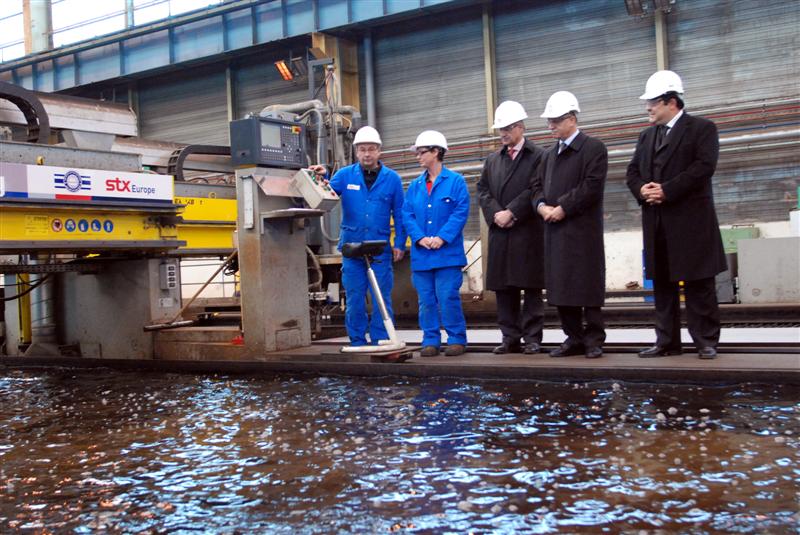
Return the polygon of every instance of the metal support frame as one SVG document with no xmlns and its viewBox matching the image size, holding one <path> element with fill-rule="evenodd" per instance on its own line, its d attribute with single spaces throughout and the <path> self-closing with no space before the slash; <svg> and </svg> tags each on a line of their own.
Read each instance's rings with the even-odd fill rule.
<svg viewBox="0 0 800 535">
<path fill-rule="evenodd" d="M 25 47 L 25 54 L 32 54 L 51 49 L 53 44 L 52 39 L 52 21 L 51 0 L 23 0 L 23 16 Z"/>
<path fill-rule="evenodd" d="M 252 46 L 326 30 L 365 23 L 389 16 L 414 13 L 420 9 L 441 9 L 449 4 L 465 0 L 420 0 L 416 2 L 380 2 L 380 9 L 360 9 L 362 0 L 312 0 L 308 2 L 295 2 L 282 0 L 278 3 L 261 0 L 232 0 L 215 7 L 198 10 L 139 27 L 134 26 L 116 33 L 37 53 L 0 64 L 0 80 L 12 82 L 30 89 L 41 88 L 50 91 L 58 91 L 85 84 L 143 73 L 154 68 L 153 63 L 145 58 L 163 57 L 165 61 L 158 67 L 219 56 L 222 42 L 222 54 L 229 54 Z M 184 30 L 193 31 L 190 25 L 206 20 L 203 30 L 204 36 L 217 35 L 218 39 L 174 40 Z M 108 72 L 109 58 L 113 55 L 117 67 Z M 102 56 L 96 53 L 101 48 L 105 49 Z"/>
<path fill-rule="evenodd" d="M 367 31 L 363 39 L 364 62 L 367 109 L 367 121 L 370 126 L 377 127 L 376 105 L 375 96 L 374 63 L 374 54 L 372 34 L 370 31 Z"/>
<path fill-rule="evenodd" d="M 667 23 L 666 14 L 661 9 L 657 9 L 654 16 L 655 28 L 656 60 L 657 58 L 657 70 L 666 70 L 669 68 Z"/>
<path fill-rule="evenodd" d="M 321 59 L 312 60 L 308 61 L 308 76 L 309 96 L 310 100 L 315 98 L 315 93 L 317 89 L 314 75 L 316 67 L 330 65 L 334 63 L 334 60 L 331 58 L 325 58 Z"/>
<path fill-rule="evenodd" d="M 229 62 L 226 66 L 225 73 L 226 95 L 226 105 L 228 122 L 234 121 L 237 117 L 235 83 L 235 74 Z"/>
<path fill-rule="evenodd" d="M 130 28 L 134 27 L 135 23 L 134 14 L 134 0 L 125 0 L 125 11 L 126 25 L 125 23 L 126 28 Z"/>
<path fill-rule="evenodd" d="M 483 35 L 484 67 L 486 104 L 487 122 L 487 131 L 490 135 L 493 134 L 493 117 L 494 111 L 497 105 L 497 82 L 495 74 L 496 70 L 495 63 L 495 38 L 493 24 L 493 18 L 490 5 L 486 3 L 483 7 L 482 19 Z"/>
</svg>

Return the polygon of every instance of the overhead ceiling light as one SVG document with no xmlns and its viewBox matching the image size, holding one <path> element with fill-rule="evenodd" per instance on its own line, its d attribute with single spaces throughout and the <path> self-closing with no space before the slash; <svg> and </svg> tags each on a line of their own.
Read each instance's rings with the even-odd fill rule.
<svg viewBox="0 0 800 535">
<path fill-rule="evenodd" d="M 633 16 L 644 16 L 644 11 L 643 0 L 625 0 L 625 4 L 628 15 Z"/>
<path fill-rule="evenodd" d="M 294 76 L 287 64 L 285 60 L 277 60 L 274 64 L 283 79 L 287 81 L 292 81 L 294 78 Z"/>
</svg>

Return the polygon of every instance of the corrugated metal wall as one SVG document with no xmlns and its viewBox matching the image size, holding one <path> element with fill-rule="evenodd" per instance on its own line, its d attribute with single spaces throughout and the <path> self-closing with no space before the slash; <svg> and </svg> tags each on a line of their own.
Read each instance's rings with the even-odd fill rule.
<svg viewBox="0 0 800 535">
<path fill-rule="evenodd" d="M 539 115 L 549 94 L 565 88 L 577 94 L 583 110 L 580 117 L 583 125 L 623 118 L 646 118 L 639 96 L 647 78 L 656 68 L 653 15 L 640 18 L 628 16 L 623 0 L 495 0 L 492 7 L 496 46 L 496 72 L 499 100 L 514 99 L 524 103 L 530 116 L 528 129 L 544 128 Z M 430 128 L 442 130 L 452 141 L 484 135 L 486 117 L 481 8 L 475 6 L 432 14 L 422 10 L 418 18 L 373 27 L 377 121 L 387 148 L 409 146 L 420 131 Z M 721 2 L 714 0 L 678 0 L 667 17 L 670 66 L 685 79 L 687 107 L 691 113 L 736 102 L 758 102 L 763 99 L 800 96 L 800 11 L 796 0 L 754 0 L 747 2 Z M 141 134 L 146 137 L 183 142 L 228 144 L 224 65 L 218 64 L 150 78 L 138 82 Z M 800 169 L 800 156 L 791 147 L 779 153 L 759 152 L 724 153 L 715 179 L 717 206 L 721 223 L 783 220 L 794 202 Z M 272 64 L 280 52 L 275 47 L 233 60 L 236 115 L 241 116 L 269 105 L 308 99 L 306 81 L 291 84 L 280 80 Z M 615 165 L 606 188 L 607 231 L 639 228 L 639 209 L 624 185 L 623 163 Z M 478 209 L 474 207 L 465 233 L 472 238 L 478 234 Z M 609 148 L 617 148 L 635 140 L 632 135 Z M 296 41 L 282 45 L 297 50 L 305 46 Z M 474 190 L 475 175 L 468 176 L 470 191 Z M 721 124 L 722 135 L 735 133 Z M 361 67 L 362 104 L 364 71 Z"/>
<path fill-rule="evenodd" d="M 685 99 L 689 111 L 705 108 L 717 108 L 736 103 L 800 96 L 800 4 L 795 0 L 753 0 L 745 2 L 721 2 L 710 0 L 679 1 L 668 18 L 670 67 L 682 76 L 686 90 Z M 716 207 L 721 224 L 732 224 L 750 221 L 774 221 L 787 220 L 789 211 L 796 205 L 796 193 L 800 175 L 800 151 L 795 147 L 776 148 L 768 151 L 749 150 L 732 154 L 723 152 L 714 178 Z M 720 129 L 723 136 L 742 132 L 726 131 L 724 124 Z"/>
<path fill-rule="evenodd" d="M 485 103 L 481 11 L 473 9 L 425 16 L 412 22 L 382 28 L 374 34 L 375 78 L 377 126 L 386 144 L 393 147 L 410 146 L 421 131 L 431 129 L 441 130 L 448 139 L 463 138 L 478 134 L 485 130 Z"/>
<path fill-rule="evenodd" d="M 695 0 L 678 2 L 668 17 L 669 31 L 670 66 L 684 78 L 687 106 L 696 108 L 800 94 L 800 3 L 796 0 L 756 0 L 740 1 Z"/>
<path fill-rule="evenodd" d="M 545 2 L 495 2 L 494 7 L 497 82 L 499 100 L 516 100 L 522 103 L 531 118 L 527 123 L 528 128 L 545 127 L 544 120 L 539 118 L 548 97 L 555 91 L 568 90 L 575 94 L 581 106 L 580 122 L 592 122 L 642 114 L 642 107 L 637 98 L 646 79 L 656 68 L 653 18 L 641 19 L 628 16 L 623 0 L 550 0 Z"/>
<path fill-rule="evenodd" d="M 139 84 L 139 106 L 140 136 L 153 139 L 185 143 L 228 145 L 226 90 L 224 67 L 217 65 L 212 67 L 187 69 L 179 75 L 172 74 L 148 79 Z"/>
</svg>

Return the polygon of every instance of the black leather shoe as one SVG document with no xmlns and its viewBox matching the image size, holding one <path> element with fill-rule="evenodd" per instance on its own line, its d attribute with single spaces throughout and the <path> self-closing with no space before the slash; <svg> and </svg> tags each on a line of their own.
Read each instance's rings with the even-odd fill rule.
<svg viewBox="0 0 800 535">
<path fill-rule="evenodd" d="M 715 359 L 717 355 L 717 350 L 713 347 L 703 347 L 698 349 L 699 359 Z"/>
<path fill-rule="evenodd" d="M 493 348 L 492 352 L 495 354 L 520 353 L 522 352 L 521 346 L 517 343 L 503 343 Z"/>
<path fill-rule="evenodd" d="M 658 357 L 680 355 L 683 353 L 681 348 L 670 348 L 663 346 L 655 345 L 651 347 L 646 349 L 639 352 L 639 358 L 653 358 Z"/>
<path fill-rule="evenodd" d="M 523 349 L 523 353 L 528 355 L 541 353 L 541 348 L 540 344 L 535 342 L 531 342 L 524 345 Z"/>
<path fill-rule="evenodd" d="M 560 347 L 555 349 L 550 352 L 550 357 L 558 358 L 561 357 L 565 357 L 583 354 L 584 353 L 584 349 L 582 345 L 574 345 L 563 343 Z"/>
<path fill-rule="evenodd" d="M 585 357 L 589 359 L 593 359 L 602 357 L 603 356 L 603 352 L 601 347 L 594 347 L 586 350 Z"/>
</svg>

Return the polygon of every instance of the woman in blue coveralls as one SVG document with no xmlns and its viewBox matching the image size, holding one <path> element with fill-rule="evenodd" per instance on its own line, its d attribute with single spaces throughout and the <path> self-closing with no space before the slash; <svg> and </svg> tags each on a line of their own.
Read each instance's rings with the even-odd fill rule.
<svg viewBox="0 0 800 535">
<path fill-rule="evenodd" d="M 353 142 L 358 163 L 339 169 L 330 181 L 330 186 L 341 198 L 342 218 L 338 249 L 345 243 L 369 240 L 385 240 L 389 243 L 391 228 L 390 216 L 394 218 L 395 224 L 394 248 L 389 244 L 382 254 L 374 257 L 373 267 L 389 316 L 393 318 L 391 295 L 393 284 L 392 262 L 400 261 L 404 256 L 406 236 L 402 223 L 403 188 L 399 175 L 380 161 L 381 147 L 382 142 L 378 132 L 370 126 L 364 126 L 357 131 Z M 366 305 L 367 288 L 372 293 L 367 276 L 366 264 L 362 258 L 342 258 L 342 281 L 346 297 L 345 324 L 352 346 L 362 346 L 367 344 L 366 334 L 369 330 L 370 342 L 374 345 L 389 338 L 377 306 L 368 320 Z M 319 175 L 325 175 L 325 167 L 316 164 L 310 168 Z"/>
<path fill-rule="evenodd" d="M 419 297 L 419 323 L 423 333 L 421 356 L 431 357 L 439 354 L 441 342 L 441 327 L 445 330 L 448 338 L 445 356 L 455 356 L 463 354 L 466 348 L 466 325 L 459 293 L 462 282 L 462 267 L 467 265 L 463 242 L 463 229 L 467 221 L 470 201 L 466 183 L 463 176 L 448 169 L 442 164 L 447 147 L 445 136 L 438 131 L 428 130 L 419 134 L 413 147 L 418 161 L 424 172 L 409 185 L 403 210 L 403 221 L 412 243 L 411 259 L 412 281 Z"/>
</svg>

